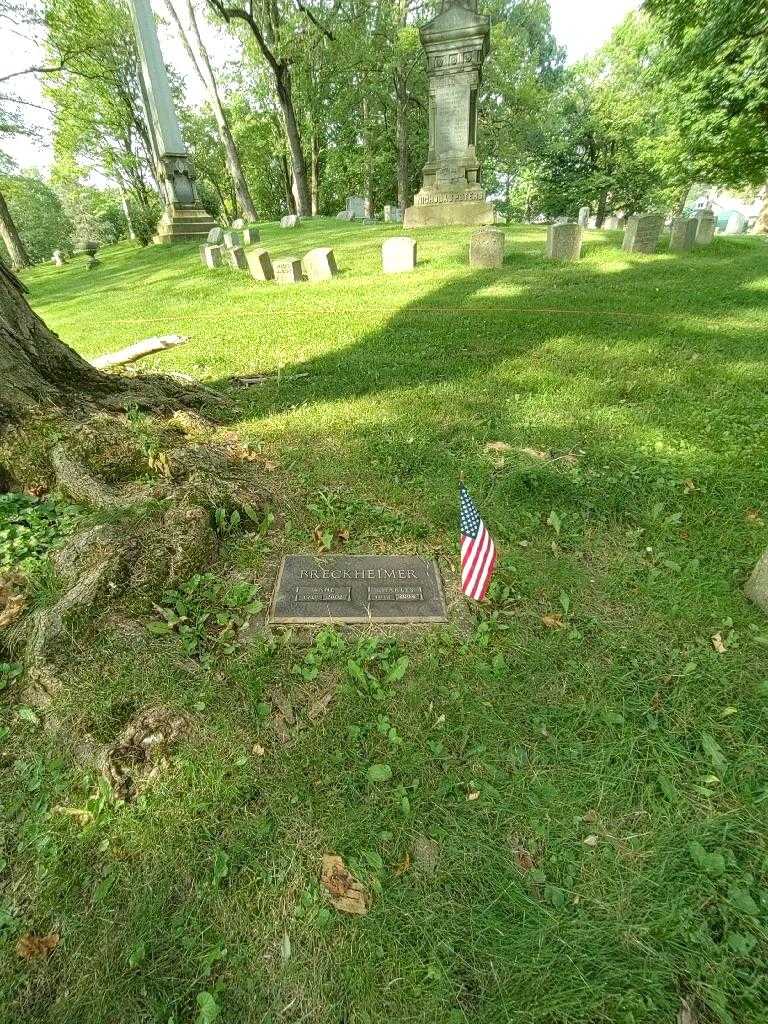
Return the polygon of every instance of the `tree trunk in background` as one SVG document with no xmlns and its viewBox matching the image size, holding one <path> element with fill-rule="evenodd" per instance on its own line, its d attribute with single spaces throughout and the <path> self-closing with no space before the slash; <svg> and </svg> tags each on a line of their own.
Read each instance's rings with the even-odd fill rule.
<svg viewBox="0 0 768 1024">
<path fill-rule="evenodd" d="M 119 377 L 111 377 L 98 371 L 62 342 L 31 309 L 24 296 L 25 288 L 12 273 L 0 262 L 0 422 L 17 419 L 36 407 L 75 404 L 84 393 L 107 396 L 123 387 Z"/>
<path fill-rule="evenodd" d="M 313 130 L 311 138 L 311 208 L 313 216 L 317 216 L 319 212 L 319 194 L 320 172 L 320 149 L 318 137 L 316 130 Z"/>
<path fill-rule="evenodd" d="M 20 269 L 30 266 L 31 262 L 6 203 L 2 193 L 0 193 L 0 236 L 5 244 L 14 269 Z"/>
<path fill-rule="evenodd" d="M 758 216 L 755 224 L 752 230 L 752 234 L 768 234 L 768 186 L 766 186 L 765 194 L 763 198 L 763 204 Z"/>
<path fill-rule="evenodd" d="M 288 214 L 296 214 L 297 211 L 292 187 L 293 181 L 288 160 L 285 155 L 281 155 L 281 163 L 283 171 L 283 177 L 285 198 Z"/>
<path fill-rule="evenodd" d="M 596 211 L 596 219 L 595 224 L 596 228 L 601 228 L 607 212 L 607 193 L 604 192 L 599 195 Z"/>
<path fill-rule="evenodd" d="M 288 63 L 281 62 L 276 75 L 276 89 L 278 102 L 281 110 L 291 161 L 292 171 L 296 189 L 298 209 L 295 211 L 301 216 L 311 216 L 311 205 L 306 164 L 296 118 L 292 94 L 292 83 Z"/>
<path fill-rule="evenodd" d="M 188 15 L 201 63 L 200 77 L 207 89 L 209 101 L 211 105 L 225 151 L 228 170 L 232 179 L 240 211 L 247 220 L 256 221 L 258 217 L 244 173 L 237 148 L 219 94 L 207 51 L 202 40 L 191 0 L 187 0 Z M 171 1 L 167 0 L 167 5 L 171 8 Z M 183 31 L 180 26 L 180 31 L 183 38 Z"/>
<path fill-rule="evenodd" d="M 682 215 L 685 207 L 685 203 L 691 187 L 689 183 L 683 191 L 676 204 L 673 211 L 673 215 L 677 217 Z"/>
<path fill-rule="evenodd" d="M 365 199 L 366 217 L 374 217 L 374 165 L 373 152 L 371 146 L 371 125 L 368 110 L 368 96 L 363 96 L 362 101 L 362 136 L 365 140 L 364 166 L 362 168 L 362 195 Z"/>
<path fill-rule="evenodd" d="M 408 96 L 406 84 L 399 71 L 395 76 L 396 106 L 396 136 L 397 158 L 397 193 L 398 205 L 402 214 L 410 203 L 409 174 L 409 159 L 407 125 L 407 110 Z"/>
</svg>

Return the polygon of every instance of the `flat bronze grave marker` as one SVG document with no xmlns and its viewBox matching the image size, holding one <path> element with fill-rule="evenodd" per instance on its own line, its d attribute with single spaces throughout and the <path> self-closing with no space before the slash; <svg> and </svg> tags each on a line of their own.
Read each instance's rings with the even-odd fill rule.
<svg viewBox="0 0 768 1024">
<path fill-rule="evenodd" d="M 269 618 L 275 623 L 324 623 L 387 622 L 392 623 L 448 621 L 442 583 L 435 561 L 409 556 L 357 556 L 329 555 L 323 556 L 289 555 L 284 558 L 279 573 Z"/>
</svg>

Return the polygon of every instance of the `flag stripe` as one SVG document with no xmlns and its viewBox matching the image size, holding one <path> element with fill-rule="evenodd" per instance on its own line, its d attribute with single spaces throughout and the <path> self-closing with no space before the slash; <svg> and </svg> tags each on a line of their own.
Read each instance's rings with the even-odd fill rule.
<svg viewBox="0 0 768 1024">
<path fill-rule="evenodd" d="M 473 597 L 477 600 L 481 599 L 477 596 L 482 592 L 493 557 L 493 544 L 489 537 L 489 543 L 483 553 L 481 562 L 476 571 L 474 579 L 471 583 L 469 588 Z"/>
<path fill-rule="evenodd" d="M 460 506 L 461 578 L 462 591 L 467 596 L 478 601 L 483 600 L 488 590 L 493 574 L 497 558 L 497 554 L 493 540 L 462 483 L 459 490 Z"/>
<path fill-rule="evenodd" d="M 476 557 L 468 575 L 467 588 L 470 592 L 474 591 L 475 585 L 485 566 L 488 551 L 491 544 L 490 536 L 483 526 L 475 544 L 477 551 Z"/>
<path fill-rule="evenodd" d="M 484 539 L 487 533 L 481 523 L 480 531 L 477 537 L 472 544 L 463 568 L 462 576 L 465 583 L 469 582 L 473 571 L 480 557 Z"/>
</svg>

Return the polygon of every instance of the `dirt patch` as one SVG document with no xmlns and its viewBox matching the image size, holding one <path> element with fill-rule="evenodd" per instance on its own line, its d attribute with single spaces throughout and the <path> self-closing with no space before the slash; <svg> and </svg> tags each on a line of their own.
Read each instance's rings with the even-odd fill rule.
<svg viewBox="0 0 768 1024">
<path fill-rule="evenodd" d="M 152 780 L 163 767 L 177 742 L 189 734 L 191 722 L 189 716 L 179 711 L 158 707 L 144 710 L 129 723 L 114 743 L 107 747 L 102 758 L 102 772 L 117 797 L 127 802 L 133 801 L 141 790 Z"/>
</svg>

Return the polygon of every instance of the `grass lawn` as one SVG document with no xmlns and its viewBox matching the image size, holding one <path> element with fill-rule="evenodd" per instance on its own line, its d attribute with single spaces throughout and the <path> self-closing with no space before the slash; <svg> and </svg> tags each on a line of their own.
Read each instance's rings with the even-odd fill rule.
<svg viewBox="0 0 768 1024">
<path fill-rule="evenodd" d="M 579 264 L 546 262 L 543 228 L 510 227 L 503 269 L 470 271 L 467 228 L 419 232 L 416 273 L 382 276 L 379 248 L 399 227 L 365 227 L 322 219 L 290 231 L 264 224 L 261 241 L 277 257 L 333 245 L 341 273 L 331 283 L 257 284 L 242 272 L 202 269 L 196 247 L 104 249 L 100 269 L 40 267 L 25 275 L 35 309 L 70 345 L 90 357 L 157 333 L 189 334 L 190 343 L 142 361 L 141 369 L 181 371 L 228 390 L 238 405 L 232 429 L 278 467 L 267 476 L 276 520 L 263 543 L 246 533 L 224 543 L 216 574 L 259 582 L 266 602 L 282 554 L 314 551 L 313 530 L 349 530 L 348 553 L 410 552 L 437 557 L 449 589 L 456 587 L 457 481 L 461 472 L 501 552 L 488 607 L 453 606 L 449 625 L 435 628 L 254 632 L 242 650 L 200 668 L 169 639 L 107 621 L 83 624 L 73 636 L 75 685 L 57 698 L 55 712 L 73 735 L 108 742 L 138 709 L 158 703 L 189 711 L 195 726 L 164 772 L 130 805 L 93 797 L 96 783 L 38 723 L 19 717 L 11 686 L 3 696 L 0 861 L 0 1021 L 60 1024 L 179 1024 L 297 1022 L 316 1024 L 673 1024 L 684 997 L 695 1004 L 698 1023 L 768 1021 L 768 883 L 766 717 L 768 710 L 768 622 L 739 589 L 768 540 L 768 249 L 761 238 L 723 238 L 688 256 L 624 254 L 619 232 L 589 232 Z M 372 897 L 368 916 L 348 917 L 332 910 L 318 879 L 322 854 L 340 853 Z M 50 959 L 28 964 L 13 951 L 19 934 L 52 932 L 62 937 Z M 282 743 L 271 724 L 278 692 L 289 697 L 302 724 Z M 53 806 L 83 807 L 90 798 L 95 820 L 83 827 Z M 259 387 L 231 388 L 229 376 L 277 374 Z M 332 691 L 325 717 L 309 718 L 314 700 Z M 391 766 L 389 781 L 369 781 L 373 764 Z M 137 602 L 136 619 L 151 621 L 151 606 Z"/>
</svg>

